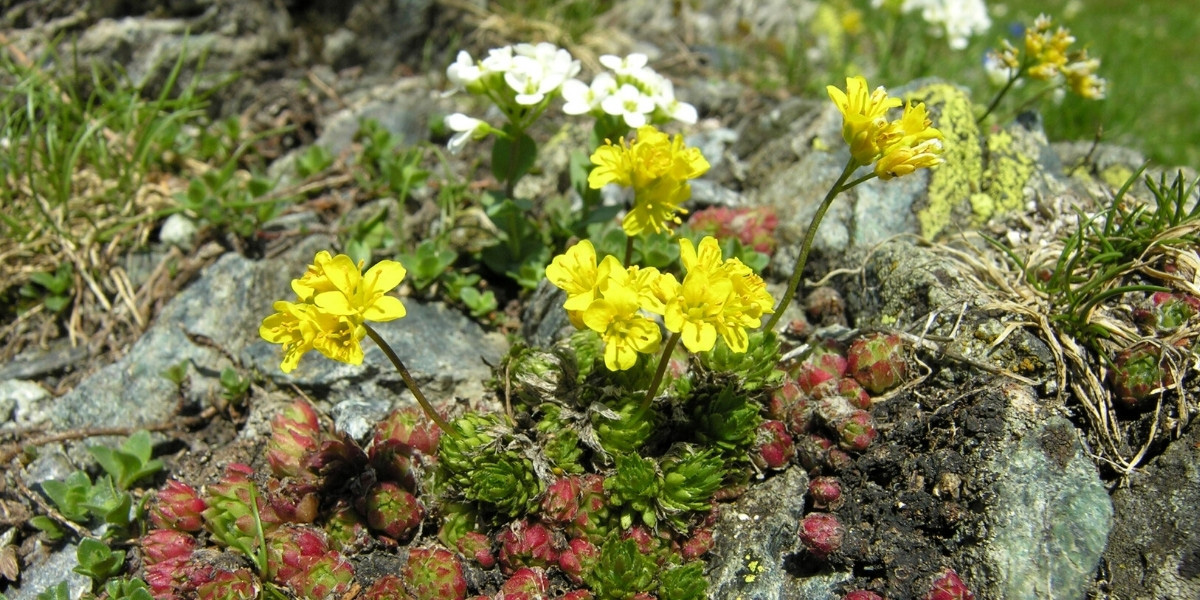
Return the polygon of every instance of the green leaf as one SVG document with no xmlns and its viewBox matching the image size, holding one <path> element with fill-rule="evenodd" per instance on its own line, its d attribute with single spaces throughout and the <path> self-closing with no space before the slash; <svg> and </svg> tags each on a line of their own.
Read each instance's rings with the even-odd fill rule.
<svg viewBox="0 0 1200 600">
<path fill-rule="evenodd" d="M 47 588 L 42 592 L 37 595 L 37 600 L 72 600 L 67 582 L 64 580 L 54 586 Z"/>
<path fill-rule="evenodd" d="M 88 517 L 88 511 L 85 505 L 91 495 L 92 487 L 91 480 L 84 471 L 76 471 L 67 476 L 66 481 L 47 480 L 42 483 L 42 488 L 62 514 L 67 518 L 76 522 L 85 522 Z"/>
<path fill-rule="evenodd" d="M 529 172 L 536 160 L 537 154 L 536 142 L 529 136 L 523 132 L 510 131 L 506 125 L 505 131 L 510 135 L 497 137 L 492 148 L 492 173 L 498 180 L 507 182 L 510 188 L 522 177 Z"/>
<path fill-rule="evenodd" d="M 74 572 L 87 576 L 97 582 L 105 580 L 121 571 L 123 566 L 125 555 L 124 551 L 114 551 L 104 542 L 91 538 L 84 538 L 80 543 L 77 549 L 77 557 L 79 565 L 74 568 Z"/>
<path fill-rule="evenodd" d="M 43 515 L 38 515 L 29 520 L 29 524 L 44 533 L 51 540 L 60 540 L 64 535 L 64 530 L 52 519 Z"/>
</svg>

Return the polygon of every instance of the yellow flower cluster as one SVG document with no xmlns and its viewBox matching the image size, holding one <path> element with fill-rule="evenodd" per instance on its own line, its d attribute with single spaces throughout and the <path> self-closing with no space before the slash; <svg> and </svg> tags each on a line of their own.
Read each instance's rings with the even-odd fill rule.
<svg viewBox="0 0 1200 600">
<path fill-rule="evenodd" d="M 291 286 L 297 297 L 297 302 L 278 301 L 273 304 L 274 313 L 263 320 L 259 333 L 268 342 L 282 345 L 284 354 L 281 368 L 285 373 L 294 370 L 303 354 L 314 349 L 331 359 L 351 364 L 361 364 L 363 357 L 361 341 L 366 334 L 365 321 L 385 322 L 405 317 L 406 311 L 399 298 L 385 295 L 402 281 L 407 271 L 399 262 L 387 260 L 375 264 L 364 274 L 348 255 L 333 256 L 326 251 L 319 251 L 301 278 L 292 280 Z"/>
<path fill-rule="evenodd" d="M 875 175 L 884 180 L 909 174 L 920 168 L 928 168 L 941 163 L 942 133 L 932 126 L 923 103 L 905 105 L 901 118 L 894 121 L 887 121 L 888 110 L 902 106 L 901 99 L 889 97 L 882 86 L 870 91 L 864 77 L 847 78 L 845 91 L 833 86 L 827 86 L 828 94 L 843 115 L 843 138 L 849 144 L 852 158 L 859 165 L 875 164 Z"/>
<path fill-rule="evenodd" d="M 679 334 L 688 351 L 699 352 L 712 349 L 719 334 L 734 352 L 745 352 L 748 344 L 747 328 L 760 327 L 762 314 L 770 313 L 774 302 L 761 278 L 736 258 L 723 260 L 715 238 L 705 237 L 697 248 L 687 239 L 680 240 L 681 261 L 687 272 L 681 284 L 673 274 L 659 272 L 656 268 L 624 267 L 611 254 L 599 262 L 591 241 L 581 241 L 553 260 L 546 270 L 548 280 L 568 294 L 564 306 L 576 327 L 590 329 L 600 334 L 605 344 L 605 365 L 611 370 L 626 370 L 636 363 L 638 354 L 656 353 L 661 343 L 661 331 L 651 315 L 662 316 L 667 330 Z"/>
<path fill-rule="evenodd" d="M 1089 56 L 1085 48 L 1073 51 L 1069 48 L 1076 40 L 1069 30 L 1060 26 L 1052 31 L 1053 23 L 1049 16 L 1042 14 L 1035 21 L 1032 27 L 1026 29 L 1024 43 L 1029 77 L 1044 81 L 1054 81 L 1064 79 L 1067 87 L 1080 96 L 1089 99 L 1104 99 L 1106 92 L 1106 81 L 1096 75 L 1101 61 Z M 1002 49 L 994 56 L 1009 69 L 1020 69 L 1022 65 L 1019 50 L 1005 39 Z"/>
<path fill-rule="evenodd" d="M 691 196 L 690 180 L 705 174 L 711 166 L 697 148 L 684 148 L 682 137 L 677 135 L 672 138 L 651 125 L 637 128 L 636 137 L 631 143 L 622 138 L 615 145 L 610 141 L 596 149 L 590 158 L 595 167 L 587 178 L 591 189 L 598 189 L 612 182 L 634 190 L 634 205 L 621 223 L 628 236 L 636 236 L 647 230 L 657 233 L 670 229 L 670 224 L 680 224 L 679 214 L 688 212 L 679 206 Z"/>
</svg>

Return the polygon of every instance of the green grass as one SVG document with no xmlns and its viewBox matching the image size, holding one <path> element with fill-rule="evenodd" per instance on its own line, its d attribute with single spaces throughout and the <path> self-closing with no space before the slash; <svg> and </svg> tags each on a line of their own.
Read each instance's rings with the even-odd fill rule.
<svg viewBox="0 0 1200 600">
<path fill-rule="evenodd" d="M 1102 141 L 1138 149 L 1160 165 L 1200 168 L 1200 122 L 1190 116 L 1200 112 L 1200 73 L 1192 56 L 1194 43 L 1200 36 L 1200 19 L 1194 18 L 1195 3 L 1172 0 L 987 0 L 993 24 L 989 33 L 972 38 L 966 50 L 950 50 L 945 41 L 925 35 L 926 25 L 917 12 L 894 20 L 888 12 L 870 7 L 870 0 L 825 0 L 812 23 L 799 23 L 796 41 L 755 40 L 751 31 L 747 40 L 725 40 L 749 49 L 746 67 L 748 82 L 767 91 L 783 90 L 823 99 L 827 84 L 841 85 L 846 74 L 866 74 L 871 85 L 900 86 L 920 77 L 938 77 L 969 87 L 976 102 L 986 106 L 997 90 L 987 81 L 981 64 L 983 55 L 1006 37 L 1021 49 L 1024 43 L 1012 30 L 1016 25 L 1031 23 L 1042 11 L 1073 33 L 1077 40 L 1071 49 L 1086 48 L 1091 56 L 1102 60 L 1098 75 L 1108 81 L 1108 97 L 1100 101 L 1085 100 L 1068 93 L 1059 105 L 1046 98 L 1037 103 L 1051 141 L 1091 140 L 1102 130 Z M 1010 119 L 1040 88 L 1041 82 L 1031 82 L 1011 92 L 996 112 L 1000 120 Z M 862 31 L 848 35 L 839 27 L 839 19 L 853 9 L 861 12 Z M 813 48 L 836 48 L 834 56 L 808 57 Z M 737 70 L 724 75 L 739 78 Z"/>
<path fill-rule="evenodd" d="M 1023 0 L 1009 0 L 1009 15 L 996 21 L 994 30 L 1024 16 L 1031 18 L 1041 11 L 1046 11 L 1071 29 L 1081 44 L 1102 61 L 1100 74 L 1109 81 L 1108 98 L 1101 102 L 1090 102 L 1069 96 L 1059 110 L 1049 106 L 1044 108 L 1047 131 L 1052 140 L 1091 139 L 1098 125 L 1103 126 L 1105 140 L 1139 149 L 1160 164 L 1200 168 L 1200 122 L 1193 117 L 1200 112 L 1200 74 L 1195 57 L 1195 43 L 1200 37 L 1200 19 L 1196 19 L 1196 3 L 1173 0 L 1085 0 L 1078 2 Z M 1079 9 L 1065 11 L 1071 3 Z"/>
</svg>

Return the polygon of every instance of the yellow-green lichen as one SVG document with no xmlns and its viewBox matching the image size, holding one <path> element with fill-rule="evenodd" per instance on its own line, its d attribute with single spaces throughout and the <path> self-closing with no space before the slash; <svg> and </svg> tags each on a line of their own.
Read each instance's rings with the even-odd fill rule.
<svg viewBox="0 0 1200 600">
<path fill-rule="evenodd" d="M 943 164 L 932 170 L 928 191 L 928 204 L 916 214 L 923 236 L 932 238 L 948 226 L 954 209 L 980 192 L 980 185 L 983 179 L 983 160 L 979 129 L 975 121 L 971 102 L 965 91 L 950 84 L 938 83 L 925 86 L 906 96 L 906 100 L 924 101 L 935 117 L 935 125 L 944 135 Z"/>
<path fill-rule="evenodd" d="M 983 174 L 983 193 L 971 195 L 972 223 L 976 225 L 982 224 L 995 215 L 1022 209 L 1024 202 L 1024 189 L 1036 166 L 1035 161 L 1018 147 L 1010 133 L 1001 129 L 989 136 L 986 142 L 988 151 L 986 168 Z"/>
<path fill-rule="evenodd" d="M 970 209 L 970 224 L 979 225 L 996 215 L 1020 209 L 1024 206 L 1025 187 L 1036 169 L 1036 160 L 1031 156 L 1035 151 L 1033 137 L 1016 139 L 1009 131 L 999 130 L 985 138 L 976 123 L 972 102 L 965 91 L 950 84 L 936 83 L 920 88 L 905 99 L 924 101 L 934 116 L 934 125 L 942 131 L 944 138 L 944 164 L 932 170 L 928 190 L 928 202 L 917 213 L 922 235 L 928 238 L 936 237 L 950 224 L 956 211 Z"/>
<path fill-rule="evenodd" d="M 1099 173 L 1100 178 L 1114 190 L 1119 190 L 1134 174 L 1136 170 L 1127 165 L 1117 163 L 1106 168 Z"/>
</svg>

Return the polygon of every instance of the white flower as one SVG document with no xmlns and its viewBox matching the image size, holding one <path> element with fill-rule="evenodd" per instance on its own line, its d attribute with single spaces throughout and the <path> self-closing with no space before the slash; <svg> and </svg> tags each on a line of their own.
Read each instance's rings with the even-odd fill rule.
<svg viewBox="0 0 1200 600">
<path fill-rule="evenodd" d="M 491 73 L 505 73 L 511 68 L 513 59 L 513 49 L 510 45 L 503 47 L 490 49 L 488 56 L 481 61 L 481 65 L 484 70 Z"/>
<path fill-rule="evenodd" d="M 543 42 L 536 45 L 526 44 L 519 44 L 513 48 L 514 55 L 504 74 L 505 81 L 516 93 L 516 103 L 525 106 L 537 105 L 560 88 L 564 82 L 578 73 L 580 69 L 580 61 L 573 60 L 570 53 L 551 44 Z"/>
<path fill-rule="evenodd" d="M 675 97 L 673 83 L 662 77 L 658 89 L 653 99 L 658 109 L 673 119 L 688 124 L 695 124 L 699 118 L 694 105 L 679 101 Z"/>
<path fill-rule="evenodd" d="M 562 111 L 567 114 L 576 115 L 589 113 L 601 108 L 602 101 L 617 91 L 618 87 L 616 81 L 610 73 L 600 73 L 593 80 L 590 86 L 577 79 L 568 79 L 561 87 L 561 94 L 565 102 Z"/>
<path fill-rule="evenodd" d="M 458 53 L 456 61 L 447 67 L 447 77 L 453 86 L 454 90 L 465 90 L 472 84 L 478 81 L 482 76 L 482 71 L 467 51 L 463 50 Z"/>
<path fill-rule="evenodd" d="M 458 154 L 470 139 L 482 139 L 491 133 L 492 128 L 484 121 L 470 117 L 462 113 L 454 113 L 444 118 L 444 122 L 447 127 L 457 133 L 447 142 L 447 147 L 452 154 Z"/>
<path fill-rule="evenodd" d="M 969 37 L 987 32 L 991 25 L 984 0 L 905 0 L 901 10 L 906 13 L 920 10 L 923 19 L 933 27 L 933 34 L 939 37 L 946 36 L 951 48 L 957 50 L 965 49 Z"/>
<path fill-rule="evenodd" d="M 988 51 L 983 58 L 983 66 L 986 74 L 991 84 L 998 87 L 1007 84 L 1010 79 L 1015 75 L 1016 69 L 1009 67 L 1000 57 L 995 51 Z M 1018 80 L 1015 85 L 1019 85 L 1024 82 Z"/>
<path fill-rule="evenodd" d="M 600 104 L 605 113 L 615 116 L 621 116 L 627 125 L 632 128 L 637 128 L 647 124 L 647 115 L 654 110 L 655 104 L 652 98 L 644 94 L 636 87 L 630 84 L 624 84 L 613 94 L 604 99 Z"/>
<path fill-rule="evenodd" d="M 640 53 L 632 53 L 623 59 L 614 55 L 603 55 L 598 58 L 602 65 L 612 71 L 618 76 L 626 76 L 633 75 L 648 65 L 648 59 L 647 55 Z"/>
</svg>

